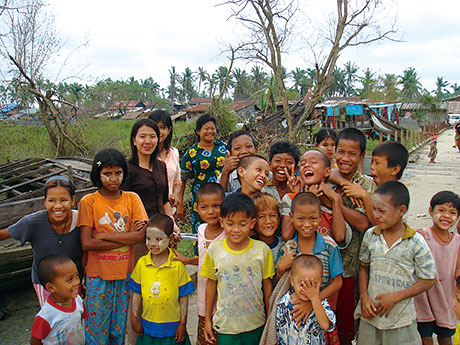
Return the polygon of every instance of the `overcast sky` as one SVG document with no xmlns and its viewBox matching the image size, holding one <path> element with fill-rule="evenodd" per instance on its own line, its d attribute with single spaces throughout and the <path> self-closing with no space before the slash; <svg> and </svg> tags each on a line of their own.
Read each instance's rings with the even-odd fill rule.
<svg viewBox="0 0 460 345">
<path fill-rule="evenodd" d="M 242 30 L 234 20 L 227 20 L 230 10 L 223 6 L 215 6 L 219 1 L 203 0 L 171 0 L 167 1 L 153 0 L 122 1 L 118 0 L 82 0 L 76 1 L 48 0 L 51 10 L 55 15 L 58 34 L 67 41 L 61 59 L 71 50 L 87 40 L 89 44 L 71 57 L 68 69 L 63 74 L 71 75 L 85 66 L 83 82 L 91 83 L 102 78 L 126 79 L 132 76 L 138 79 L 152 78 L 166 89 L 169 82 L 168 69 L 173 65 L 179 73 L 189 66 L 194 72 L 200 65 L 211 73 L 220 65 L 229 63 L 225 54 L 219 54 L 225 43 L 235 43 Z M 339 67 L 349 60 L 354 62 L 364 70 L 367 66 L 377 73 L 393 73 L 399 75 L 408 67 L 415 68 L 424 87 L 431 91 L 435 86 L 436 77 L 441 76 L 447 81 L 460 83 L 460 1 L 456 0 L 385 0 L 390 6 L 388 17 L 392 17 L 392 13 L 397 13 L 399 30 L 397 37 L 402 38 L 404 43 L 384 42 L 365 47 L 347 48 L 339 60 Z M 306 68 L 311 66 L 309 55 L 304 51 L 292 53 L 282 62 L 289 71 L 297 67 Z M 305 13 L 318 13 L 322 10 L 318 4 L 335 3 L 331 0 L 316 1 L 303 1 Z M 314 23 L 321 25 L 325 17 L 320 15 Z"/>
</svg>

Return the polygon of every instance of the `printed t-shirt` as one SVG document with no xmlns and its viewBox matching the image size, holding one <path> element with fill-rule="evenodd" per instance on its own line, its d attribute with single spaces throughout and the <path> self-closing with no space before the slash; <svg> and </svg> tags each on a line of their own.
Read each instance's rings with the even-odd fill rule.
<svg viewBox="0 0 460 345">
<path fill-rule="evenodd" d="M 85 345 L 85 332 L 81 321 L 89 316 L 87 311 L 80 296 L 78 296 L 72 300 L 72 306 L 69 308 L 58 305 L 48 298 L 42 308 L 36 316 L 32 326 L 31 336 L 42 340 L 43 345 L 67 344 L 70 345 Z"/>
<path fill-rule="evenodd" d="M 148 218 L 142 202 L 136 193 L 123 191 L 119 199 L 111 200 L 104 198 L 98 190 L 97 192 L 84 196 L 79 203 L 79 212 L 78 223 L 79 227 L 86 226 L 91 227 L 93 234 L 98 233 L 129 232 L 134 221 L 142 220 L 148 221 Z M 132 271 L 133 263 L 133 246 L 124 246 L 110 250 L 89 250 L 87 259 L 86 270 L 86 274 L 91 277 L 98 277 L 104 280 L 113 280 L 126 279 L 128 274 Z"/>
<path fill-rule="evenodd" d="M 217 308 L 213 318 L 213 326 L 218 333 L 229 334 L 236 334 L 254 330 L 264 325 L 265 321 L 265 309 L 263 297 L 262 280 L 274 277 L 274 270 L 273 261 L 269 247 L 261 241 L 250 239 L 246 248 L 238 251 L 232 250 L 227 243 L 227 238 L 211 244 L 205 257 L 200 274 L 206 278 L 218 281 L 217 290 Z"/>
<path fill-rule="evenodd" d="M 276 329 L 279 345 L 325 345 L 325 332 L 319 324 L 314 311 L 311 312 L 306 322 L 301 324 L 300 329 L 292 318 L 291 312 L 292 312 L 294 308 L 290 293 L 286 293 L 278 302 L 276 316 Z M 336 320 L 335 314 L 325 298 L 321 303 L 330 322 L 330 328 L 326 331 L 332 331 L 334 328 Z"/>
<path fill-rule="evenodd" d="M 11 237 L 19 241 L 22 247 L 27 242 L 31 243 L 34 256 L 32 268 L 32 281 L 36 284 L 40 284 L 37 273 L 37 266 L 41 259 L 50 254 L 58 254 L 65 255 L 72 259 L 76 265 L 81 279 L 83 273 L 81 261 L 82 253 L 80 234 L 80 230 L 77 226 L 77 220 L 78 214 L 76 210 L 72 210 L 72 220 L 69 233 L 63 234 L 59 234 L 54 231 L 49 222 L 48 213 L 45 209 L 31 214 L 24 217 L 14 224 L 8 227 L 8 232 Z"/>
<path fill-rule="evenodd" d="M 415 297 L 415 307 L 417 315 L 417 322 L 430 322 L 435 321 L 437 326 L 452 329 L 457 328 L 457 320 L 454 309 L 451 302 L 455 299 L 455 276 L 457 265 L 457 259 L 460 249 L 460 235 L 457 233 L 452 233 L 452 240 L 448 243 L 441 243 L 437 241 L 433 232 L 429 227 L 417 230 L 425 239 L 432 253 L 436 267 L 437 274 L 432 288 Z"/>
<path fill-rule="evenodd" d="M 359 252 L 363 236 L 362 232 L 352 226 L 352 236 L 350 242 L 346 248 L 341 249 L 342 263 L 343 261 L 344 278 L 356 276 L 359 268 Z M 373 194 L 376 188 L 375 182 L 368 176 L 364 175 L 357 171 L 350 180 L 351 183 L 357 183 L 366 191 L 371 195 Z M 356 206 L 349 198 L 342 193 L 343 205 L 348 208 L 366 214 L 365 208 Z M 335 184 L 330 184 L 335 191 L 339 186 Z"/>
<path fill-rule="evenodd" d="M 196 291 L 183 263 L 171 259 L 176 257 L 172 250 L 168 248 L 169 253 L 167 261 L 159 267 L 154 264 L 150 253 L 140 258 L 132 274 L 128 283 L 128 287 L 135 293 L 141 294 L 143 311 L 141 318 L 141 324 L 145 333 L 153 337 L 162 338 L 175 336 L 175 334 L 180 322 L 180 307 L 179 298 L 188 295 Z"/>
<path fill-rule="evenodd" d="M 224 231 L 217 237 L 213 240 L 209 240 L 205 238 L 205 231 L 207 227 L 207 223 L 203 223 L 198 228 L 198 253 L 199 257 L 198 268 L 198 272 L 200 272 L 202 267 L 205 256 L 208 248 L 210 244 L 214 242 L 222 239 L 226 236 Z M 207 279 L 199 274 L 197 278 L 197 296 L 198 314 L 201 316 L 205 316 L 205 294 Z"/>
<path fill-rule="evenodd" d="M 383 231 L 377 227 L 373 227 L 367 230 L 363 239 L 359 259 L 362 266 L 369 266 L 368 296 L 377 304 L 376 296 L 400 291 L 408 288 L 418 281 L 432 282 L 436 275 L 436 267 L 430 250 L 423 236 L 405 224 L 406 229 L 402 237 L 389 248 L 383 235 Z M 355 317 L 361 317 L 361 322 L 366 322 L 381 330 L 394 329 L 408 326 L 416 320 L 416 313 L 413 298 L 409 298 L 395 304 L 391 310 L 388 316 L 377 316 L 372 319 L 367 319 L 361 316 L 361 301 L 355 311 Z"/>
</svg>

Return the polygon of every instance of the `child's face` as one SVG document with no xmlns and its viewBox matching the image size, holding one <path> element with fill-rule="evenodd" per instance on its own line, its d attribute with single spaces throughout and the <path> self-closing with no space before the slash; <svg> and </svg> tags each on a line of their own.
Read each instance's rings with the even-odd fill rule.
<svg viewBox="0 0 460 345">
<path fill-rule="evenodd" d="M 458 210 L 454 207 L 452 203 L 446 203 L 444 204 L 437 205 L 432 209 L 430 206 L 429 212 L 433 220 L 433 224 L 440 230 L 447 231 L 454 225 L 458 218 Z"/>
<path fill-rule="evenodd" d="M 335 152 L 335 141 L 333 138 L 329 137 L 320 142 L 317 146 L 318 150 L 319 150 L 325 154 L 331 161 L 333 157 Z"/>
<path fill-rule="evenodd" d="M 265 209 L 267 210 L 258 211 L 256 217 L 257 220 L 255 228 L 256 232 L 260 234 L 265 237 L 273 237 L 279 225 L 280 221 L 280 216 L 278 211 L 273 209 Z"/>
<path fill-rule="evenodd" d="M 340 171 L 341 175 L 345 178 L 350 179 L 356 172 L 361 161 L 364 157 L 364 153 L 361 153 L 360 148 L 359 142 L 347 139 L 340 139 L 336 148 L 336 162 Z"/>
<path fill-rule="evenodd" d="M 256 191 L 260 191 L 266 184 L 268 179 L 270 167 L 269 169 L 269 163 L 262 159 L 256 159 L 245 169 L 240 167 L 238 169 L 238 173 L 240 176 L 240 180 L 242 184 L 246 184 L 249 188 Z"/>
<path fill-rule="evenodd" d="M 172 128 L 167 127 L 163 122 L 159 122 L 157 123 L 160 135 L 159 142 L 163 144 L 168 136 L 172 129 Z"/>
<path fill-rule="evenodd" d="M 392 204 L 391 195 L 384 195 L 375 193 L 372 198 L 373 204 L 373 214 L 376 221 L 376 225 L 382 230 L 386 230 L 391 228 L 400 221 L 401 221 L 407 209 L 404 205 L 397 208 Z"/>
<path fill-rule="evenodd" d="M 318 184 L 324 181 L 330 174 L 330 167 L 326 167 L 326 166 L 321 153 L 315 150 L 312 150 L 307 152 L 302 156 L 300 164 L 300 173 L 304 178 L 306 185 L 311 185 Z"/>
<path fill-rule="evenodd" d="M 71 197 L 68 189 L 64 187 L 60 186 L 56 186 L 48 189 L 47 194 L 44 200 L 45 207 L 48 213 L 48 217 L 51 223 L 59 223 L 66 222 L 72 214 L 71 208 L 75 201 L 75 197 Z"/>
<path fill-rule="evenodd" d="M 120 167 L 114 166 L 116 167 L 105 167 L 101 169 L 100 173 L 100 177 L 102 185 L 103 188 L 110 192 L 117 192 L 123 180 L 123 169 Z"/>
<path fill-rule="evenodd" d="M 316 232 L 319 225 L 320 220 L 321 216 L 320 211 L 318 205 L 306 204 L 304 205 L 296 205 L 294 208 L 294 212 L 291 214 L 294 228 L 297 231 L 299 239 L 301 238 L 308 239 L 314 238 Z"/>
<path fill-rule="evenodd" d="M 230 214 L 225 217 L 224 218 L 220 217 L 220 222 L 223 229 L 226 235 L 227 242 L 233 246 L 233 249 L 242 249 L 246 246 L 249 241 L 249 232 L 253 229 L 256 222 L 256 218 L 252 218 L 243 212 L 239 212 L 232 214 Z"/>
<path fill-rule="evenodd" d="M 257 149 L 255 147 L 252 139 L 247 135 L 241 135 L 232 140 L 232 146 L 231 155 L 240 158 L 242 158 L 249 155 L 253 155 L 257 153 Z"/>
<path fill-rule="evenodd" d="M 220 211 L 220 204 L 222 203 L 223 199 L 221 195 L 216 193 L 210 194 L 202 194 L 198 196 L 198 204 L 197 202 L 198 213 L 203 221 L 209 225 L 213 226 L 219 223 Z"/>
<path fill-rule="evenodd" d="M 296 295 L 300 300 L 305 301 L 309 301 L 309 299 L 302 291 L 301 286 L 301 282 L 305 280 L 312 280 L 316 283 L 321 284 L 322 280 L 322 273 L 320 269 L 313 269 L 301 267 L 297 267 L 291 270 L 290 279 L 291 285 L 295 291 Z"/>
<path fill-rule="evenodd" d="M 152 127 L 146 125 L 142 125 L 138 130 L 133 140 L 133 143 L 137 150 L 138 155 L 150 156 L 154 151 L 158 143 L 158 139 L 157 135 L 155 131 Z"/>
<path fill-rule="evenodd" d="M 53 296 L 58 297 L 59 301 L 57 302 L 63 302 L 67 301 L 71 298 L 77 298 L 80 281 L 77 268 L 75 264 L 71 261 L 68 261 L 56 267 L 56 276 L 52 282 L 46 283 L 46 288 Z"/>
<path fill-rule="evenodd" d="M 164 252 L 168 248 L 169 244 L 169 239 L 165 232 L 158 228 L 151 226 L 146 229 L 146 245 L 152 255 L 158 255 Z"/>
<path fill-rule="evenodd" d="M 273 179 L 279 182 L 283 182 L 287 181 L 287 176 L 285 172 L 285 167 L 291 175 L 296 170 L 294 157 L 288 153 L 276 153 L 272 158 L 271 162 L 270 162 Z"/>
<path fill-rule="evenodd" d="M 453 301 L 453 305 L 457 319 L 460 319 L 460 289 L 456 284 L 455 289 L 455 297 Z"/>
<path fill-rule="evenodd" d="M 373 155 L 371 162 L 371 174 L 377 186 L 379 186 L 388 181 L 393 180 L 397 180 L 396 176 L 400 169 L 400 165 L 390 168 L 388 166 L 388 161 L 387 156 L 383 156 L 379 155 L 380 156 Z"/>
</svg>

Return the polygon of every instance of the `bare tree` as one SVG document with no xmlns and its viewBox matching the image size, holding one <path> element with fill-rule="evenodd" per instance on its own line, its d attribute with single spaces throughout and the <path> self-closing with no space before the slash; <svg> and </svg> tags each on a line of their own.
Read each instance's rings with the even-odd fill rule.
<svg viewBox="0 0 460 345">
<path fill-rule="evenodd" d="M 12 62 L 13 68 L 10 72 L 11 78 L 10 82 L 17 84 L 33 95 L 39 106 L 41 119 L 46 128 L 51 141 L 56 150 L 56 155 L 66 155 L 66 143 L 74 147 L 76 151 L 83 155 L 87 155 L 87 150 L 83 142 L 77 136 L 69 134 L 69 125 L 76 119 L 77 108 L 70 103 L 56 97 L 56 91 L 44 82 L 45 67 L 51 62 L 61 47 L 60 42 L 54 28 L 54 18 L 46 12 L 45 4 L 40 0 L 27 0 L 15 3 L 17 9 L 5 11 L 3 15 L 8 29 L 0 38 L 0 54 Z"/>
<path fill-rule="evenodd" d="M 391 39 L 395 31 L 394 20 L 384 29 L 378 18 L 380 11 L 384 10 L 383 0 L 336 0 L 335 11 L 326 22 L 323 18 L 310 19 L 311 23 L 318 22 L 327 30 L 319 30 L 317 35 L 312 34 L 305 38 L 306 34 L 302 35 L 294 30 L 300 26 L 305 26 L 305 19 L 298 25 L 302 15 L 296 0 L 227 0 L 223 4 L 229 6 L 232 12 L 231 17 L 235 18 L 245 26 L 249 35 L 240 43 L 243 47 L 240 51 L 240 57 L 249 60 L 261 61 L 271 68 L 279 89 L 291 141 L 297 136 L 305 120 L 310 117 L 314 109 L 330 86 L 336 64 L 341 52 L 347 47 L 367 44 L 384 39 Z M 284 82 L 282 76 L 282 59 L 294 37 L 296 40 L 305 39 L 305 45 L 311 49 L 314 57 L 313 64 L 316 70 L 317 84 L 309 99 L 304 99 L 305 105 L 304 113 L 295 121 L 289 109 L 288 99 Z M 320 49 L 316 48 L 318 42 L 324 43 Z"/>
</svg>

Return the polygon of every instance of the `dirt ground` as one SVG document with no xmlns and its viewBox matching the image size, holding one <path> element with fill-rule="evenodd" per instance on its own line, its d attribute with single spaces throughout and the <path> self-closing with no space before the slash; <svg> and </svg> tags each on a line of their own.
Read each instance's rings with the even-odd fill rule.
<svg viewBox="0 0 460 345">
<path fill-rule="evenodd" d="M 408 221 L 411 226 L 415 228 L 431 225 L 431 220 L 428 213 L 429 201 L 436 192 L 443 190 L 450 190 L 460 193 L 460 153 L 452 147 L 454 140 L 454 129 L 449 129 L 440 134 L 438 140 L 438 155 L 435 164 L 430 164 L 427 155 L 429 149 L 427 143 L 412 154 L 410 158 L 420 157 L 415 163 L 409 163 L 401 181 L 409 187 L 411 195 L 411 201 L 409 209 Z M 38 302 L 32 287 L 0 295 L 0 345 L 17 345 L 28 344 L 30 337 L 30 328 L 35 315 L 39 309 Z M 197 329 L 197 316 L 196 293 L 190 297 L 188 323 L 187 327 L 192 343 L 195 345 Z M 192 276 L 197 273 L 195 267 L 187 267 Z"/>
</svg>

